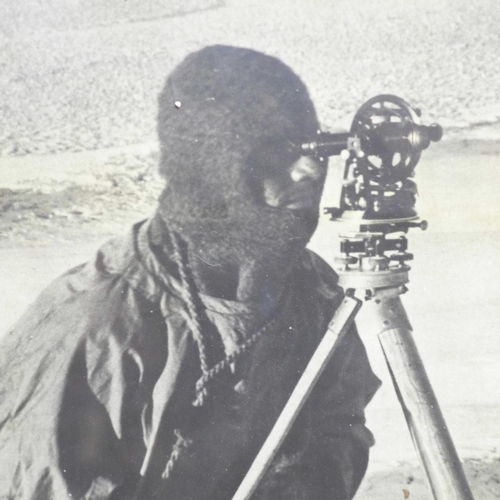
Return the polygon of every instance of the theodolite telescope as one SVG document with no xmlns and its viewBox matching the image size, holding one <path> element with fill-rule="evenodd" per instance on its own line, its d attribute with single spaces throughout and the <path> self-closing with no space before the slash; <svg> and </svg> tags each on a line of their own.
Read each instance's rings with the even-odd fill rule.
<svg viewBox="0 0 500 500">
<path fill-rule="evenodd" d="M 414 170 L 420 158 L 421 152 L 429 147 L 430 142 L 440 141 L 443 129 L 437 123 L 427 126 L 420 124 L 420 111 L 413 108 L 401 98 L 391 95 L 380 95 L 369 100 L 360 107 L 353 120 L 350 132 L 340 133 L 319 132 L 313 141 L 301 145 L 302 154 L 320 157 L 339 155 L 346 161 L 340 207 L 327 209 L 334 219 L 358 219 L 362 222 L 405 221 L 416 218 L 415 204 L 416 186 L 413 180 Z"/>
</svg>

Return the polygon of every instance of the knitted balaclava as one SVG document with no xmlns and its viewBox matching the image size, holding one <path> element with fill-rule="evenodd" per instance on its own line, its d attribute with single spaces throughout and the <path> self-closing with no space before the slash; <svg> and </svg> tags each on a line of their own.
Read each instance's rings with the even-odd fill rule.
<svg viewBox="0 0 500 500">
<path fill-rule="evenodd" d="M 198 287 L 204 292 L 203 269 L 208 266 L 232 269 L 238 275 L 237 298 L 241 300 L 273 300 L 286 281 L 290 270 L 303 251 L 317 225 L 317 215 L 310 216 L 284 208 L 268 207 L 258 195 L 259 182 L 262 177 L 282 174 L 299 156 L 297 145 L 313 135 L 318 127 L 315 111 L 304 84 L 286 65 L 274 58 L 251 50 L 225 46 L 211 46 L 188 56 L 169 76 L 159 98 L 158 131 L 161 148 L 160 172 L 168 182 L 160 200 L 159 213 L 169 228 L 177 233 L 186 242 L 190 261 Z"/>
</svg>

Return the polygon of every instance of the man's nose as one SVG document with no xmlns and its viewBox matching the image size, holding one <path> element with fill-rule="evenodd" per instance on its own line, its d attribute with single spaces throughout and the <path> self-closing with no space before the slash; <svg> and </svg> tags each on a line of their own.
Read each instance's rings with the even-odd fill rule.
<svg viewBox="0 0 500 500">
<path fill-rule="evenodd" d="M 292 164 L 290 172 L 291 177 L 294 182 L 298 182 L 306 180 L 311 180 L 318 181 L 324 176 L 325 172 L 325 167 L 317 160 L 309 156 L 301 156 L 296 162 Z"/>
</svg>

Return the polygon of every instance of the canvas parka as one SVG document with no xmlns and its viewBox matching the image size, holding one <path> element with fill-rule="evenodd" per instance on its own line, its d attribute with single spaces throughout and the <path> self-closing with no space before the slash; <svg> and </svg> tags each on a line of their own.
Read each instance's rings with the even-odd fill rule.
<svg viewBox="0 0 500 500">
<path fill-rule="evenodd" d="M 277 311 L 267 311 L 266 304 L 234 302 L 201 295 L 208 318 L 222 339 L 225 355 L 231 354 L 272 317 L 277 318 L 274 328 L 243 352 L 213 383 L 207 403 L 200 407 L 193 406 L 196 383 L 201 374 L 198 348 L 191 329 L 191 319 L 183 297 L 181 283 L 152 249 L 148 234 L 149 220 L 135 224 L 127 234 L 104 243 L 92 260 L 67 272 L 50 285 L 2 340 L 0 360 L 0 498 L 25 500 L 100 499 L 126 498 L 135 488 L 147 451 L 154 438 L 160 445 L 156 458 L 161 475 L 151 489 L 153 498 L 184 500 L 229 500 L 240 483 L 322 337 L 342 297 L 334 271 L 309 249 L 294 269 Z M 335 353 L 254 498 L 351 499 L 365 471 L 373 436 L 365 426 L 364 409 L 380 385 L 369 364 L 364 347 L 353 327 Z M 160 421 L 166 431 L 157 435 Z"/>
</svg>

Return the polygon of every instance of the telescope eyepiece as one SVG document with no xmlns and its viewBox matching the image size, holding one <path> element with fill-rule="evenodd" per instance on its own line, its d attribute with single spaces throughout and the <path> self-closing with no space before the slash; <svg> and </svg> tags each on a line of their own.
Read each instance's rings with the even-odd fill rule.
<svg viewBox="0 0 500 500">
<path fill-rule="evenodd" d="M 317 135 L 313 141 L 308 142 L 301 144 L 301 151 L 303 155 L 308 155 L 318 157 L 327 157 L 340 155 L 342 151 L 348 147 L 349 138 L 351 137 L 351 133 L 336 133 L 322 132 Z"/>
</svg>

